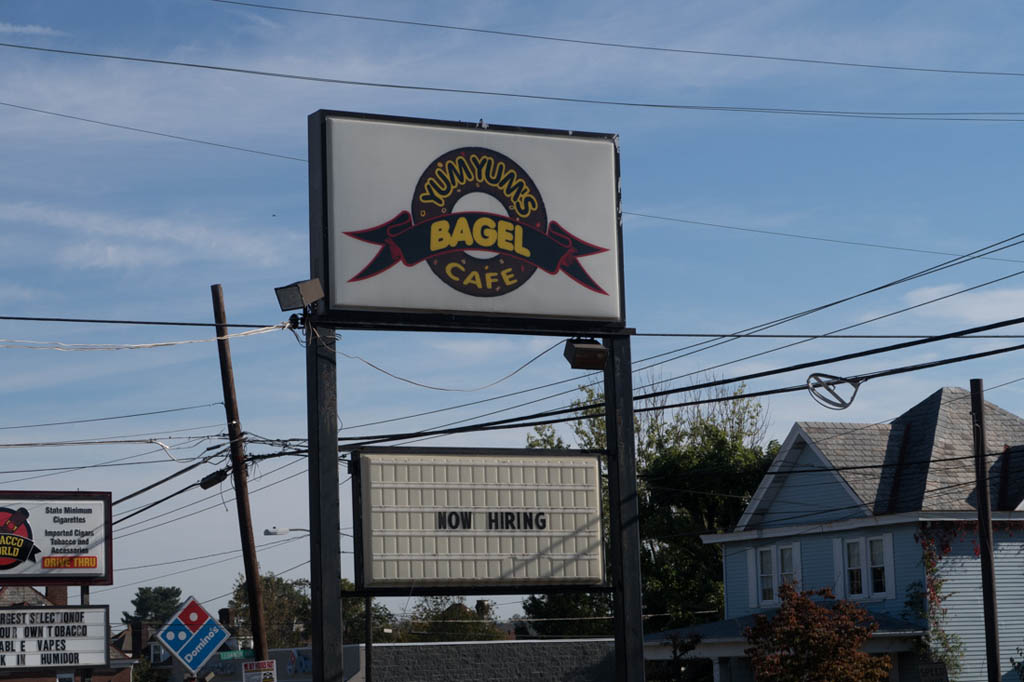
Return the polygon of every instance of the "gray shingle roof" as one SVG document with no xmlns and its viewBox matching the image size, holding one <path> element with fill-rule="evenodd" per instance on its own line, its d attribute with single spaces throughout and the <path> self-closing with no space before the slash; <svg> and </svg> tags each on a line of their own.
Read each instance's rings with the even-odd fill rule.
<svg viewBox="0 0 1024 682">
<path fill-rule="evenodd" d="M 970 393 L 964 389 L 947 387 L 936 392 L 890 423 L 882 425 L 826 422 L 797 422 L 811 441 L 833 466 L 840 468 L 885 465 L 884 467 L 847 470 L 839 473 L 862 501 L 877 514 L 917 511 L 965 511 L 975 509 L 973 449 Z M 1024 498 L 1024 419 L 986 401 L 985 406 L 986 446 L 988 457 L 992 509 L 1015 509 Z M 1006 489 L 1001 491 L 1002 477 L 1009 465 Z"/>
</svg>

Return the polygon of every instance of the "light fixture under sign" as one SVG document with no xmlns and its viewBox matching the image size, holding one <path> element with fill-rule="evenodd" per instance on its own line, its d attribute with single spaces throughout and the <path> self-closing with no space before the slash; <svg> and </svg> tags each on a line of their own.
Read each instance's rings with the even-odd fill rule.
<svg viewBox="0 0 1024 682">
<path fill-rule="evenodd" d="M 608 356 L 608 349 L 594 339 L 576 339 L 567 340 L 564 349 L 564 355 L 572 368 L 577 369 L 599 370 L 604 369 Z"/>
<path fill-rule="evenodd" d="M 275 288 L 281 311 L 303 309 L 324 298 L 323 288 L 318 277 L 313 279 L 295 282 L 291 284 Z"/>
</svg>

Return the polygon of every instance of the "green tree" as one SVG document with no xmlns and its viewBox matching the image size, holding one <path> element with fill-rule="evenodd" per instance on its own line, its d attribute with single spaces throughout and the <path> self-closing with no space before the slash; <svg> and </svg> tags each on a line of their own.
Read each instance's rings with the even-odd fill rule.
<svg viewBox="0 0 1024 682">
<path fill-rule="evenodd" d="M 490 602 L 478 600 L 474 608 L 467 607 L 464 597 L 430 596 L 420 598 L 414 606 L 411 618 L 400 625 L 400 640 L 410 642 L 496 640 L 507 638 L 508 634 L 496 626 L 493 619 L 493 608 Z"/>
<path fill-rule="evenodd" d="M 832 682 L 882 682 L 888 679 L 891 662 L 887 657 L 874 657 L 860 650 L 861 646 L 879 626 L 866 611 L 853 603 L 844 600 L 821 603 L 811 598 L 835 599 L 830 590 L 798 592 L 789 584 L 780 586 L 781 605 L 773 619 L 758 615 L 754 626 L 746 628 L 745 635 L 751 646 L 744 651 L 750 658 L 756 679 L 760 682 L 805 682 L 809 680 L 828 680 Z"/>
<path fill-rule="evenodd" d="M 655 615 L 644 623 L 650 632 L 714 619 L 724 606 L 720 548 L 703 545 L 698 535 L 729 529 L 736 523 L 779 446 L 774 442 L 762 449 L 768 419 L 760 402 L 743 396 L 743 386 L 733 389 L 720 388 L 705 394 L 685 393 L 688 402 L 710 397 L 714 402 L 682 408 L 669 408 L 665 397 L 641 401 L 634 416 L 642 545 L 641 563 L 645 613 Z M 603 395 L 588 387 L 581 387 L 582 397 L 574 403 L 587 418 L 570 424 L 576 446 L 585 449 L 603 449 L 606 443 L 603 416 Z M 546 595 L 524 601 L 527 616 L 569 617 L 572 604 Z M 537 427 L 527 438 L 528 447 L 565 448 L 566 442 L 551 425 Z M 584 634 L 584 621 L 567 621 L 559 629 L 559 634 Z M 647 379 L 645 391 L 657 390 L 664 383 Z"/>
<path fill-rule="evenodd" d="M 613 622 L 611 618 L 612 597 L 607 593 L 564 593 L 545 595 L 531 595 L 524 600 L 523 607 L 528 616 L 516 621 L 515 628 L 517 639 L 521 639 L 539 636 L 610 636 L 613 631 Z"/>
<path fill-rule="evenodd" d="M 122 611 L 122 623 L 129 624 L 132 618 L 141 618 L 143 622 L 154 628 L 159 628 L 166 624 L 179 608 L 181 601 L 181 589 L 177 587 L 163 586 L 147 587 L 137 587 L 135 597 L 130 601 L 134 608 L 134 613 L 130 614 L 126 611 Z"/>
<path fill-rule="evenodd" d="M 343 640 L 345 644 L 365 642 L 365 597 L 344 597 L 342 601 L 342 612 L 344 624 Z M 372 634 L 374 642 L 387 642 L 394 641 L 395 619 L 393 615 L 387 607 L 379 602 L 372 602 L 371 613 Z M 354 589 L 353 583 L 343 577 L 341 584 L 342 591 L 350 591 Z M 384 632 L 389 629 L 393 632 Z"/>
<path fill-rule="evenodd" d="M 153 668 L 146 656 L 142 656 L 136 664 L 132 667 L 131 678 L 131 682 L 166 682 L 170 674 L 170 670 L 158 670 Z"/>
<path fill-rule="evenodd" d="M 311 622 L 311 603 L 308 593 L 309 581 L 304 579 L 289 580 L 271 573 L 260 575 L 264 608 L 264 616 L 268 648 L 287 648 L 304 645 L 309 642 Z M 228 606 L 235 611 L 238 634 L 242 636 L 252 635 L 247 588 L 244 576 L 239 575 L 233 587 L 233 594 Z"/>
</svg>

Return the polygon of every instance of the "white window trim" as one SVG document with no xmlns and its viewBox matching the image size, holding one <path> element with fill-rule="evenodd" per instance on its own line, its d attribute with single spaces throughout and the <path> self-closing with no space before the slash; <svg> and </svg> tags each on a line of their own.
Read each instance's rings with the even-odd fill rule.
<svg viewBox="0 0 1024 682">
<path fill-rule="evenodd" d="M 880 535 L 833 538 L 834 591 L 836 598 L 854 601 L 878 601 L 895 598 L 895 582 L 893 540 L 891 532 Z M 860 548 L 860 560 L 861 578 L 863 593 L 850 594 L 847 589 L 848 570 L 846 545 L 857 543 Z M 883 555 L 885 574 L 885 591 L 874 592 L 869 552 L 871 540 L 881 540 L 883 544 Z"/>
<path fill-rule="evenodd" d="M 169 653 L 159 642 L 152 642 L 149 644 L 148 653 L 149 663 L 152 665 L 159 665 L 169 657 Z"/>
<path fill-rule="evenodd" d="M 792 551 L 792 558 L 794 582 L 798 587 L 802 580 L 799 542 L 793 542 L 747 548 L 748 606 L 753 608 L 778 606 L 780 604 L 779 589 L 781 585 L 781 575 L 780 550 L 788 548 Z M 760 552 L 770 549 L 773 559 L 772 573 L 773 581 L 773 600 L 761 600 L 761 575 Z"/>
</svg>

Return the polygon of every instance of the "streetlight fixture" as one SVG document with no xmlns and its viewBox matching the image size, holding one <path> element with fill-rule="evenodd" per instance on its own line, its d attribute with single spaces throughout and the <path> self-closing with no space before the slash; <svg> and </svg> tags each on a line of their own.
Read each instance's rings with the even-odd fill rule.
<svg viewBox="0 0 1024 682">
<path fill-rule="evenodd" d="M 298 528 L 279 528 L 275 526 L 264 530 L 263 533 L 266 536 L 280 536 L 287 535 L 292 531 L 310 533 L 310 529 Z"/>
</svg>

